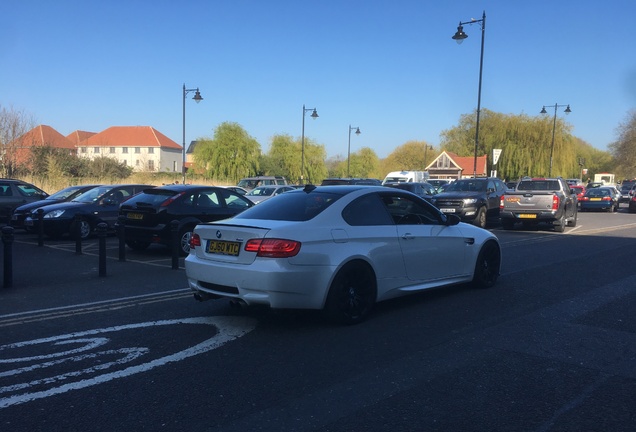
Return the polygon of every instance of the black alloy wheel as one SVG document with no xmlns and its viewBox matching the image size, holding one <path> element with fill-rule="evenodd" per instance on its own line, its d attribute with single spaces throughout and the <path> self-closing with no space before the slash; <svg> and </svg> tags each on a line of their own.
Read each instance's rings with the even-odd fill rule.
<svg viewBox="0 0 636 432">
<path fill-rule="evenodd" d="M 563 233 L 565 230 L 566 222 L 565 215 L 565 211 L 564 211 L 558 221 L 553 222 L 553 225 L 555 232 Z"/>
<path fill-rule="evenodd" d="M 328 294 L 324 310 L 328 318 L 335 323 L 344 324 L 356 324 L 363 321 L 370 313 L 376 300 L 377 288 L 375 276 L 373 272 L 366 263 L 358 262 L 353 262 L 344 266 L 338 273 L 333 281 Z"/>
<path fill-rule="evenodd" d="M 477 214 L 475 218 L 473 224 L 481 228 L 486 228 L 487 220 L 487 218 L 485 206 L 483 206 L 478 209 Z"/>
<path fill-rule="evenodd" d="M 494 241 L 489 241 L 482 246 L 477 259 L 473 280 L 473 285 L 477 288 L 489 288 L 495 285 L 500 272 L 501 258 L 499 245 Z"/>
</svg>

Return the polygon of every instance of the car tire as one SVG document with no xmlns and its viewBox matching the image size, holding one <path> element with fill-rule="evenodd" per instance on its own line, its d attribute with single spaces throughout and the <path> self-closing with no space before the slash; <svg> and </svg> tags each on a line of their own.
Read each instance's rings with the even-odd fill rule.
<svg viewBox="0 0 636 432">
<path fill-rule="evenodd" d="M 142 251 L 148 248 L 151 242 L 147 242 L 138 240 L 128 240 L 127 242 L 126 240 L 126 245 L 131 249 L 135 251 Z"/>
<path fill-rule="evenodd" d="M 553 222 L 553 225 L 555 232 L 563 233 L 565 231 L 566 223 L 565 214 L 563 213 L 559 219 L 558 221 Z"/>
<path fill-rule="evenodd" d="M 179 244 L 179 254 L 182 256 L 186 256 L 189 254 L 190 250 L 189 242 L 194 228 L 193 226 L 187 226 L 182 228 L 179 232 L 178 238 Z"/>
<path fill-rule="evenodd" d="M 574 214 L 573 219 L 568 222 L 568 226 L 572 227 L 576 227 L 577 223 L 578 215 L 578 211 L 575 210 Z"/>
<path fill-rule="evenodd" d="M 511 220 L 505 219 L 501 221 L 502 227 L 505 230 L 510 230 L 514 228 L 514 220 Z"/>
<path fill-rule="evenodd" d="M 336 323 L 349 325 L 361 322 L 369 315 L 375 303 L 377 294 L 377 282 L 374 273 L 366 263 L 360 262 L 352 262 L 347 264 L 339 270 L 332 283 L 329 290 L 326 301 L 324 311 L 329 320 Z"/>
<path fill-rule="evenodd" d="M 91 226 L 88 221 L 81 219 L 83 220 L 73 222 L 70 227 L 70 231 L 71 237 L 77 239 L 78 233 L 81 240 L 85 240 L 90 236 L 91 232 Z M 79 223 L 79 228 L 78 226 Z"/>
<path fill-rule="evenodd" d="M 485 206 L 481 206 L 478 210 L 475 218 L 473 222 L 474 225 L 485 229 L 487 220 Z"/>
<path fill-rule="evenodd" d="M 483 245 L 477 257 L 473 279 L 473 285 L 477 288 L 489 288 L 495 285 L 500 272 L 501 258 L 499 245 L 494 241 L 489 241 Z"/>
</svg>

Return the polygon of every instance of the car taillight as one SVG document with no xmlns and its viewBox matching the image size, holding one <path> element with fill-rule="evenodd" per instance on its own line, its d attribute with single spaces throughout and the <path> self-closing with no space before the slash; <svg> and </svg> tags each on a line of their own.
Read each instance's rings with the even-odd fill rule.
<svg viewBox="0 0 636 432">
<path fill-rule="evenodd" d="M 602 200 L 603 201 L 610 201 L 611 199 L 611 197 L 605 196 L 607 197 L 603 197 Z"/>
<path fill-rule="evenodd" d="M 553 211 L 557 211 L 558 210 L 560 201 L 559 196 L 555 194 L 556 195 L 553 195 L 552 205 L 552 209 Z"/>
<path fill-rule="evenodd" d="M 190 249 L 192 250 L 197 247 L 199 246 L 200 248 L 201 244 L 201 240 L 199 235 L 195 233 L 193 233 L 190 238 L 189 243 Z"/>
<path fill-rule="evenodd" d="M 297 255 L 300 249 L 301 243 L 296 241 L 284 239 L 251 239 L 247 241 L 244 249 L 248 252 L 256 252 L 258 257 L 283 258 L 288 258 Z"/>
<path fill-rule="evenodd" d="M 503 194 L 500 198 L 500 202 L 499 206 L 501 210 L 502 209 L 504 208 L 504 198 Z"/>
<path fill-rule="evenodd" d="M 589 201 L 589 197 L 588 196 L 584 196 L 580 199 L 584 201 Z"/>
</svg>

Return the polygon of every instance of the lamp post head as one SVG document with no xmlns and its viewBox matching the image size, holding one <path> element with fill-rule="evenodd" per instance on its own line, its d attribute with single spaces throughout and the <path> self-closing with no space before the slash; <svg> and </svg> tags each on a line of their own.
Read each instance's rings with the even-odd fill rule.
<svg viewBox="0 0 636 432">
<path fill-rule="evenodd" d="M 317 113 L 316 109 L 314 107 L 312 114 L 310 116 L 314 119 L 318 118 L 320 116 Z"/>
<path fill-rule="evenodd" d="M 569 104 L 568 104 L 565 110 L 563 111 L 567 114 L 569 114 L 571 111 Z"/>
<path fill-rule="evenodd" d="M 545 106 L 543 106 L 541 112 L 540 110 L 540 114 L 547 114 L 547 112 L 545 108 Z"/>
<path fill-rule="evenodd" d="M 197 88 L 194 95 L 193 100 L 197 103 L 198 103 L 203 100 L 202 95 L 201 97 L 200 92 L 198 88 Z"/>
<path fill-rule="evenodd" d="M 461 24 L 457 27 L 457 31 L 452 37 L 452 39 L 456 41 L 459 45 L 460 44 L 469 36 L 463 31 L 463 27 Z"/>
<path fill-rule="evenodd" d="M 355 133 L 357 135 L 359 135 L 361 132 L 359 127 L 357 127 Z"/>
</svg>

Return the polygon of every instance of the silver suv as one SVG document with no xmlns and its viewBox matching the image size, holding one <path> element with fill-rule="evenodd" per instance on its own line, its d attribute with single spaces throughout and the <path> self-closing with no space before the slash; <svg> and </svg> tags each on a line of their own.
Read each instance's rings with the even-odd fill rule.
<svg viewBox="0 0 636 432">
<path fill-rule="evenodd" d="M 274 185 L 287 185 L 289 184 L 285 177 L 281 176 L 256 176 L 245 178 L 240 180 L 237 186 L 241 187 L 249 191 L 259 186 Z"/>
</svg>

